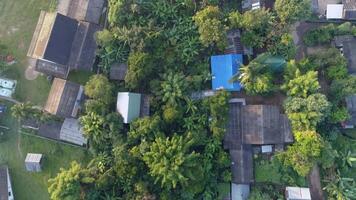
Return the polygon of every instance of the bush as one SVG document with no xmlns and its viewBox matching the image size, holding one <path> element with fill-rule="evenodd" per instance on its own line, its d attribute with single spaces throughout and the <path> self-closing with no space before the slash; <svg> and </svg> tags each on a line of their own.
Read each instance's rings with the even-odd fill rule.
<svg viewBox="0 0 356 200">
<path fill-rule="evenodd" d="M 336 66 L 331 66 L 327 68 L 327 74 L 326 74 L 328 79 L 331 80 L 338 80 L 343 79 L 347 77 L 348 73 L 347 67 L 343 65 L 338 65 Z"/>
<path fill-rule="evenodd" d="M 342 107 L 338 106 L 336 107 L 334 107 L 330 115 L 330 118 L 331 122 L 336 123 L 343 122 L 350 118 L 350 113 L 349 115 L 348 111 L 346 107 Z"/>
</svg>

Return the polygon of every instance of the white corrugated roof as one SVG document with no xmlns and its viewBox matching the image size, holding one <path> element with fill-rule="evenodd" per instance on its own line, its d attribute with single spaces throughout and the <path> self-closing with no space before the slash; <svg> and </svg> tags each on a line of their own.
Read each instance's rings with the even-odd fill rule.
<svg viewBox="0 0 356 200">
<path fill-rule="evenodd" d="M 292 200 L 296 199 L 301 200 L 311 200 L 311 197 L 309 188 L 293 187 L 286 187 L 287 195 L 287 200 Z"/>
<path fill-rule="evenodd" d="M 121 115 L 123 118 L 124 123 L 129 123 L 133 120 L 139 117 L 140 113 L 141 99 L 141 94 L 136 93 L 124 92 L 120 92 L 118 93 L 117 102 L 117 110 Z"/>
<path fill-rule="evenodd" d="M 25 162 L 38 163 L 40 162 L 42 158 L 42 154 L 30 153 L 28 153 L 26 157 Z"/>
<path fill-rule="evenodd" d="M 342 19 L 343 17 L 343 4 L 328 4 L 327 7 L 327 19 Z"/>
</svg>

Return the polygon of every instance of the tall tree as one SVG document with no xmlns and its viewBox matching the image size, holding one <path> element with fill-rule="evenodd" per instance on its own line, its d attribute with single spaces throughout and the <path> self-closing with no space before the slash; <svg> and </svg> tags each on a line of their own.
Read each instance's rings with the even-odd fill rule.
<svg viewBox="0 0 356 200">
<path fill-rule="evenodd" d="M 103 75 L 93 75 L 90 79 L 86 84 L 84 88 L 84 91 L 86 95 L 90 98 L 100 101 L 107 105 L 109 105 L 113 100 L 112 86 L 108 79 L 108 78 Z"/>
<path fill-rule="evenodd" d="M 199 159 L 200 155 L 195 152 L 190 150 L 191 142 L 189 138 L 185 138 L 182 136 L 175 135 L 170 138 L 162 138 L 160 137 L 156 138 L 154 143 L 150 146 L 150 150 L 144 154 L 143 159 L 148 167 L 152 176 L 156 178 L 156 182 L 159 181 L 163 187 L 169 190 L 176 188 L 178 185 L 183 186 L 187 186 L 190 179 L 194 180 L 194 179 L 198 178 L 194 176 L 196 168 L 196 164 L 199 163 Z"/>
<path fill-rule="evenodd" d="M 297 97 L 307 98 L 310 94 L 313 94 L 317 92 L 320 88 L 319 81 L 318 83 L 317 71 L 310 71 L 305 74 L 301 74 L 301 73 L 298 68 L 295 73 L 295 78 L 290 80 L 285 84 L 281 87 L 287 91 L 288 96 Z"/>
<path fill-rule="evenodd" d="M 274 7 L 281 22 L 286 23 L 286 24 L 295 22 L 301 19 L 305 19 L 311 16 L 311 4 L 310 0 L 276 0 L 275 5 L 275 7 Z"/>
<path fill-rule="evenodd" d="M 193 18 L 193 19 L 198 27 L 198 28 L 200 35 L 200 39 L 203 45 L 208 46 L 216 44 L 222 51 L 225 47 L 227 38 L 226 33 L 226 27 L 222 22 L 223 18 L 223 14 L 219 9 L 217 6 L 207 6 L 202 10 L 197 12 Z"/>
<path fill-rule="evenodd" d="M 300 97 L 290 97 L 285 100 L 284 107 L 286 112 L 294 130 L 304 131 L 305 130 L 313 130 L 316 128 L 317 124 L 321 122 L 329 113 L 330 109 L 330 104 L 327 100 L 326 96 L 320 93 L 316 93 L 311 95 L 306 98 Z"/>
<path fill-rule="evenodd" d="M 94 179 L 89 177 L 87 173 L 81 168 L 80 163 L 79 165 L 76 161 L 72 162 L 70 168 L 67 170 L 61 168 L 60 171 L 55 178 L 51 179 L 49 179 L 49 183 L 50 185 L 48 189 L 50 196 L 51 200 L 75 200 L 84 199 L 84 194 L 82 194 L 81 189 L 81 183 L 86 183 L 86 184 L 94 182 Z"/>
<path fill-rule="evenodd" d="M 294 136 L 296 140 L 295 143 L 288 147 L 286 151 L 281 153 L 277 156 L 284 164 L 291 167 L 301 176 L 306 176 L 309 172 L 311 168 L 315 165 L 320 155 L 323 144 L 322 140 L 319 134 L 314 131 L 304 131 L 302 132 L 295 132 Z"/>
</svg>

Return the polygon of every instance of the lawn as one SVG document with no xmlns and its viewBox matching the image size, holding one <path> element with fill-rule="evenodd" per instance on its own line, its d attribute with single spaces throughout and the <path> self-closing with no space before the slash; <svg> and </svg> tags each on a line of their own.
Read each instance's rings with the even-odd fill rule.
<svg viewBox="0 0 356 200">
<path fill-rule="evenodd" d="M 17 61 L 17 64 L 11 66 L 9 70 L 4 75 L 9 78 L 16 79 L 18 83 L 14 97 L 20 101 L 31 101 L 31 102 L 39 105 L 43 105 L 47 97 L 50 88 L 50 84 L 45 77 L 40 77 L 33 81 L 26 80 L 24 76 L 25 69 L 27 68 L 27 61 L 26 54 L 29 45 L 41 10 L 47 10 L 51 7 L 53 7 L 55 0 L 0 0 L 0 43 L 4 44 L 15 57 Z"/>
<path fill-rule="evenodd" d="M 55 176 L 59 169 L 60 168 L 67 168 L 71 161 L 75 160 L 84 164 L 88 161 L 89 157 L 87 151 L 82 148 L 61 144 L 32 136 L 21 134 L 19 134 L 17 121 L 12 118 L 11 117 L 8 111 L 5 116 L 0 116 L 0 125 L 6 126 L 11 129 L 8 131 L 0 130 L 6 134 L 0 138 L 0 164 L 7 164 L 10 170 L 10 174 L 12 179 L 15 198 L 19 200 L 48 200 L 49 198 L 47 190 L 48 183 L 48 179 Z M 28 152 L 37 153 L 41 153 L 45 155 L 43 166 L 43 171 L 39 173 L 29 173 L 25 171 L 24 162 L 25 157 Z"/>
</svg>

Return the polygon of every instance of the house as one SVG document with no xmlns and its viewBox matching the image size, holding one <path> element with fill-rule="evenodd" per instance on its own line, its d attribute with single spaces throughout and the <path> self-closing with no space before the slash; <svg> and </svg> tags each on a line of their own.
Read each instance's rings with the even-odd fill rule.
<svg viewBox="0 0 356 200">
<path fill-rule="evenodd" d="M 222 55 L 212 56 L 211 59 L 212 85 L 212 89 L 214 90 L 218 90 L 223 89 L 230 91 L 240 91 L 241 87 L 240 83 L 236 82 L 230 82 L 230 80 L 234 75 L 238 73 L 240 67 L 243 62 L 243 59 L 241 54 L 229 54 L 225 55 Z"/>
<path fill-rule="evenodd" d="M 112 66 L 111 64 L 109 76 L 110 80 L 116 80 L 123 81 L 125 78 L 127 71 L 128 67 L 126 63 L 114 63 Z"/>
<path fill-rule="evenodd" d="M 350 74 L 356 74 L 356 37 L 355 37 L 351 35 L 346 35 L 342 36 L 337 36 L 334 38 L 333 43 L 336 48 L 340 49 L 340 51 L 346 59 L 347 61 L 348 66 L 348 70 Z"/>
<path fill-rule="evenodd" d="M 139 117 L 149 116 L 149 98 L 147 95 L 137 94 L 139 93 L 125 92 L 119 92 L 117 98 L 117 110 L 123 118 L 123 122 L 127 124 Z"/>
<path fill-rule="evenodd" d="M 226 133 L 224 137 L 224 148 L 229 150 L 230 156 L 231 158 L 232 182 L 235 186 L 232 185 L 232 190 L 237 190 L 232 192 L 232 197 L 237 196 L 241 196 L 234 199 L 247 199 L 239 197 L 247 195 L 247 186 L 254 182 L 253 171 L 253 148 L 258 147 L 262 149 L 262 152 L 271 152 L 273 147 L 276 145 L 282 145 L 294 142 L 289 121 L 285 115 L 280 113 L 279 107 L 274 105 L 245 105 L 244 101 L 240 99 L 231 99 L 229 102 L 229 112 L 228 123 L 226 129 Z M 240 188 L 246 188 L 243 190 Z M 240 191 L 246 191 L 243 193 Z"/>
<path fill-rule="evenodd" d="M 0 166 L 0 200 L 14 200 L 14 197 L 11 182 L 9 171 L 7 166 Z"/>
<path fill-rule="evenodd" d="M 344 20 L 348 21 L 352 20 L 356 20 L 356 1 L 352 0 L 312 0 L 311 3 L 312 9 L 315 14 L 319 15 L 320 18 L 324 18 L 334 20 Z"/>
<path fill-rule="evenodd" d="M 81 146 L 85 146 L 87 144 L 87 140 L 84 136 L 84 133 L 82 127 L 79 122 L 78 119 L 70 118 L 65 118 L 64 122 L 56 121 L 51 121 L 39 124 L 38 135 L 40 136 L 51 139 L 59 141 L 62 141 Z"/>
<path fill-rule="evenodd" d="M 286 193 L 285 191 L 286 200 L 311 200 L 311 197 L 309 188 L 293 187 L 286 187 Z"/>
<path fill-rule="evenodd" d="M 63 79 L 55 78 L 52 85 L 44 110 L 54 115 L 65 118 L 77 117 L 77 115 L 81 107 L 80 106 L 83 96 L 83 90 L 84 92 L 83 86 L 79 85 L 79 84 L 64 80 Z"/>
<path fill-rule="evenodd" d="M 43 158 L 42 154 L 30 153 L 28 153 L 25 160 L 25 166 L 27 171 L 32 172 L 41 172 L 42 170 L 42 158 Z"/>
<path fill-rule="evenodd" d="M 348 111 L 350 115 L 350 119 L 347 120 L 344 124 L 344 128 L 355 128 L 356 124 L 356 95 L 353 95 L 346 97 L 346 104 Z"/>
<path fill-rule="evenodd" d="M 59 0 L 57 9 L 60 14 L 67 16 L 71 18 L 76 19 L 79 21 L 84 21 L 96 24 L 99 24 L 100 19 L 103 13 L 104 4 L 105 0 Z"/>
<path fill-rule="evenodd" d="M 59 13 L 52 13 L 41 11 L 39 19 L 30 45 L 27 56 L 34 60 L 35 70 L 44 74 L 60 78 L 66 79 L 71 70 L 85 70 L 89 71 L 91 70 L 95 60 L 95 53 L 97 46 L 94 37 L 94 33 L 100 29 L 99 25 L 74 19 Z"/>
</svg>

